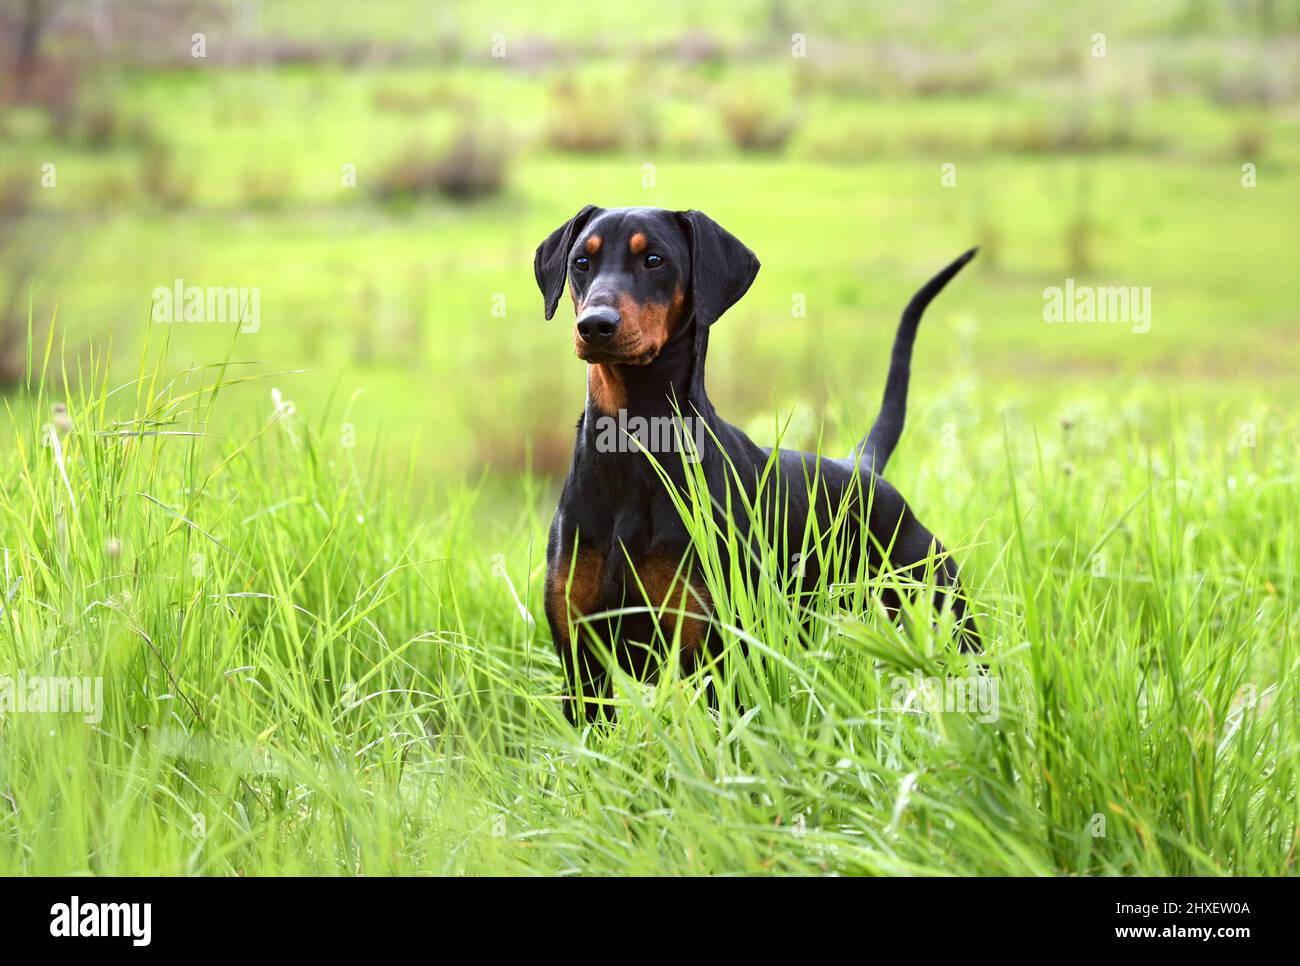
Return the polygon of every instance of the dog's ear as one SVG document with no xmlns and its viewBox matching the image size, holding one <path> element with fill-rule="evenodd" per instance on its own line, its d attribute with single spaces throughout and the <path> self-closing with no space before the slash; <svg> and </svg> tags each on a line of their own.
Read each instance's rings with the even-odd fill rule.
<svg viewBox="0 0 1300 966">
<path fill-rule="evenodd" d="M 544 298 L 546 320 L 552 319 L 563 292 L 568 270 L 567 259 L 575 237 L 583 228 L 593 214 L 603 210 L 588 204 L 564 224 L 551 233 L 537 248 L 534 262 L 535 278 Z"/>
<path fill-rule="evenodd" d="M 747 292 L 761 267 L 757 257 L 740 241 L 702 212 L 691 210 L 676 213 L 689 240 L 691 263 L 691 298 L 695 323 L 694 350 L 690 380 L 690 396 L 700 415 L 710 411 L 703 382 L 710 327 Z"/>
<path fill-rule="evenodd" d="M 747 292 L 759 271 L 760 263 L 754 253 L 735 237 L 702 212 L 691 210 L 676 213 L 686 231 L 690 243 L 693 305 L 697 325 L 709 326 L 719 318 Z"/>
</svg>

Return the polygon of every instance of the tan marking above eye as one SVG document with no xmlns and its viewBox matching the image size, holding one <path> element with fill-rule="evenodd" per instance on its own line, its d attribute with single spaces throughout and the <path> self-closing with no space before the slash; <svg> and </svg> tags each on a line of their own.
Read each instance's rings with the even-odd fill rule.
<svg viewBox="0 0 1300 966">
<path fill-rule="evenodd" d="M 645 234 L 641 232 L 637 232 L 630 237 L 629 244 L 630 251 L 634 254 L 639 254 L 645 251 L 648 243 Z"/>
<path fill-rule="evenodd" d="M 602 238 L 598 235 L 592 235 L 585 241 L 585 249 L 589 255 L 593 255 L 598 252 L 602 244 Z"/>
</svg>

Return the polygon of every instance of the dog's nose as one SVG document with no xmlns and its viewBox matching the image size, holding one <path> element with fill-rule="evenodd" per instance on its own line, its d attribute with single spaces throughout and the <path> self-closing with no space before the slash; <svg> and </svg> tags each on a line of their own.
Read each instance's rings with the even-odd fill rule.
<svg viewBox="0 0 1300 966">
<path fill-rule="evenodd" d="M 583 341 L 593 345 L 606 342 L 614 336 L 618 330 L 621 320 L 618 311 L 610 307 L 593 307 L 583 312 L 576 322 L 577 330 Z"/>
</svg>

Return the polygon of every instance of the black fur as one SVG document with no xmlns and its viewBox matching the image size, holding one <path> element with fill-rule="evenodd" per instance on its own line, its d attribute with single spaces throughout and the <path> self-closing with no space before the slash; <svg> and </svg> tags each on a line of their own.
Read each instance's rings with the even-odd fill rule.
<svg viewBox="0 0 1300 966">
<path fill-rule="evenodd" d="M 717 415 L 703 386 L 709 329 L 750 288 L 760 264 L 750 250 L 703 213 L 638 208 L 606 210 L 587 206 L 539 246 L 534 268 L 550 319 L 568 278 L 576 305 L 620 329 L 630 323 L 613 306 L 658 306 L 680 291 L 684 304 L 670 335 L 648 364 L 620 364 L 575 333 L 578 350 L 616 374 L 627 416 L 670 418 L 677 411 L 708 424 L 699 456 L 716 515 L 724 515 L 729 496 L 739 528 L 745 529 L 742 499 L 753 501 L 771 453 Z M 691 582 L 687 610 L 705 615 L 710 604 L 693 564 L 689 537 L 663 481 L 642 451 L 611 451 L 601 444 L 602 412 L 593 389 L 579 423 L 572 464 L 550 532 L 547 554 L 546 616 L 570 681 L 565 714 L 577 722 L 579 700 L 588 721 L 602 714 L 609 691 L 596 640 L 610 646 L 621 666 L 638 675 L 653 675 L 657 661 L 654 615 L 646 608 L 663 602 L 647 582 L 647 573 L 672 573 Z M 924 307 L 975 254 L 971 250 L 940 272 L 913 297 L 900 322 L 880 414 L 869 434 L 848 459 L 829 459 L 789 450 L 778 453 L 781 486 L 767 485 L 760 506 L 767 520 L 779 519 L 788 569 L 801 545 L 811 504 L 805 480 L 818 479 L 815 513 L 821 533 L 827 532 L 841 503 L 870 495 L 869 542 L 849 536 L 844 545 L 852 567 L 859 546 L 867 542 L 869 567 L 887 566 L 920 578 L 928 557 L 943 550 L 933 535 L 919 522 L 896 489 L 879 476 L 903 429 L 913 339 Z M 978 649 L 979 637 L 960 592 L 955 565 L 945 554 L 936 566 L 936 579 L 954 591 L 950 599 L 964 649 Z M 682 620 L 682 654 L 693 666 L 710 654 L 716 639 L 704 621 L 687 621 L 675 595 L 664 610 Z M 678 453 L 655 454 L 675 487 L 685 487 L 685 472 Z M 820 557 L 799 561 L 805 587 L 817 586 Z M 577 624 L 575 619 L 622 608 L 639 611 Z M 593 255 L 585 245 L 593 234 L 602 240 Z M 851 515 L 851 524 L 862 524 L 860 502 Z M 645 237 L 646 247 L 637 253 L 632 238 Z M 672 627 L 665 624 L 662 637 L 673 640 Z M 663 260 L 650 268 L 650 254 Z"/>
</svg>

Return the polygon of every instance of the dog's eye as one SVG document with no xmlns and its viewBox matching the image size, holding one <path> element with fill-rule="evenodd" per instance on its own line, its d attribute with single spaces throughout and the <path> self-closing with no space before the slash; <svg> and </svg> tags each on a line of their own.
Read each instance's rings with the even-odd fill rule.
<svg viewBox="0 0 1300 966">
<path fill-rule="evenodd" d="M 585 256 L 580 256 L 575 259 L 574 266 L 578 271 L 586 272 L 589 268 L 590 264 L 589 258 Z"/>
<path fill-rule="evenodd" d="M 645 258 L 645 263 L 648 268 L 656 268 L 663 264 L 663 258 L 657 254 L 650 254 Z"/>
</svg>

